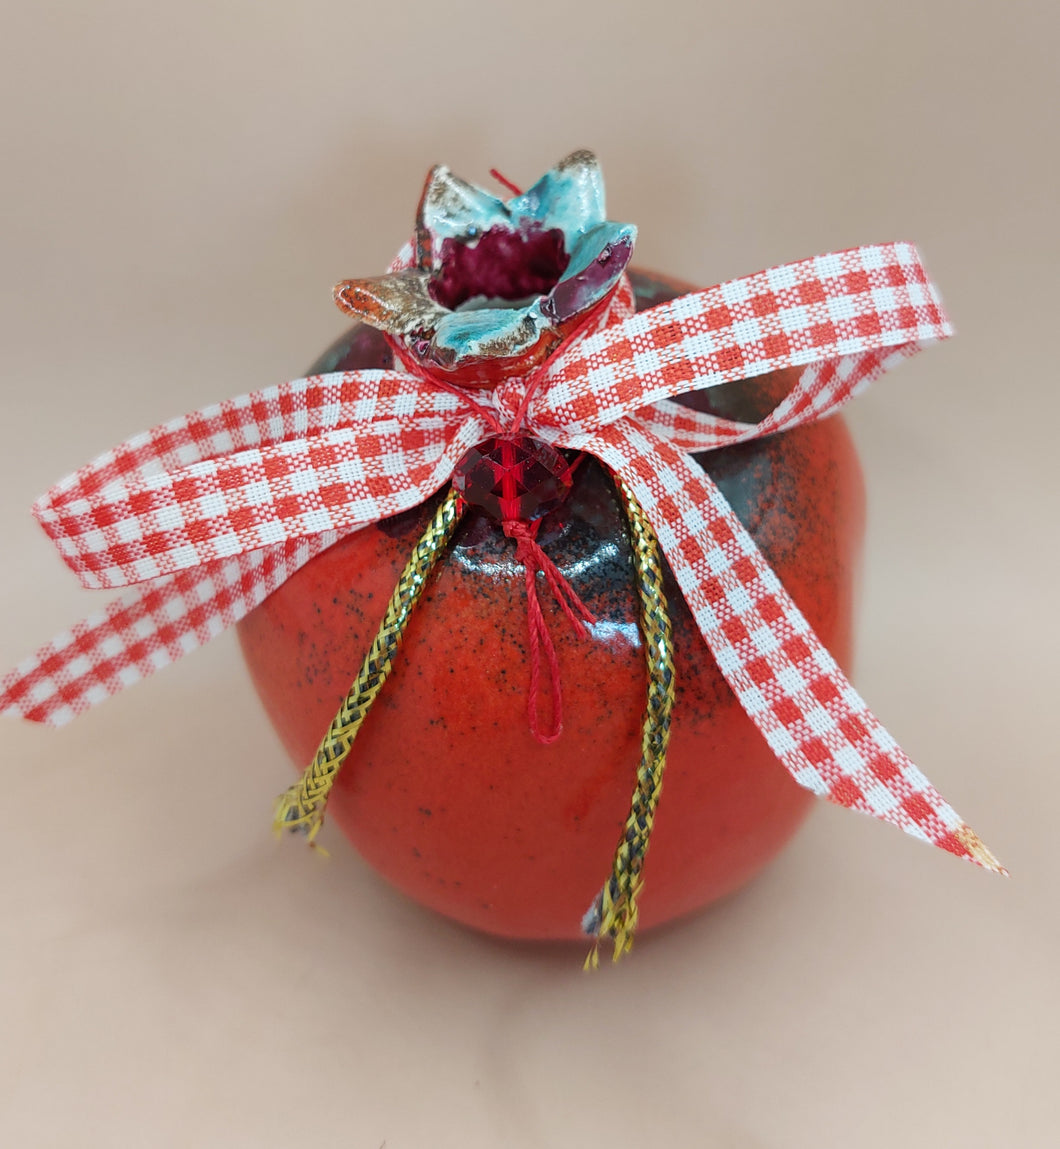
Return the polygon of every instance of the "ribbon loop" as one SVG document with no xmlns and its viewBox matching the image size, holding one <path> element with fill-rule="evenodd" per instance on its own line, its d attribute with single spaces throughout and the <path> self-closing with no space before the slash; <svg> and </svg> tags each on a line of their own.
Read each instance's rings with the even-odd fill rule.
<svg viewBox="0 0 1060 1149">
<path fill-rule="evenodd" d="M 748 379 L 787 367 L 798 366 L 942 338 L 952 333 L 933 285 L 929 283 L 915 248 L 906 243 L 852 249 L 771 269 L 661 304 L 563 349 L 549 365 L 549 383 L 529 412 L 536 427 L 554 426 L 570 436 L 593 431 L 658 400 L 740 379 Z"/>
<path fill-rule="evenodd" d="M 291 420 L 261 416 L 255 424 L 243 418 L 266 393 L 179 421 L 182 432 L 199 423 L 204 431 L 189 444 L 180 443 L 172 422 L 146 436 L 159 444 L 152 457 L 143 435 L 74 474 L 34 505 L 34 513 L 82 584 L 91 589 L 126 586 L 323 532 L 345 533 L 419 504 L 447 481 L 462 453 L 483 435 L 483 421 L 455 419 L 456 400 L 412 390 L 411 377 L 389 373 L 404 386 L 381 399 L 368 382 L 367 394 L 347 406 L 368 416 L 332 430 L 327 425 L 341 414 L 342 404 L 331 403 L 302 407 L 301 436 L 287 435 Z M 286 396 L 329 395 L 329 379 L 347 388 L 350 377 L 322 377 L 290 384 Z M 220 442 L 264 441 L 271 435 L 273 441 L 216 455 L 207 453 Z"/>
</svg>

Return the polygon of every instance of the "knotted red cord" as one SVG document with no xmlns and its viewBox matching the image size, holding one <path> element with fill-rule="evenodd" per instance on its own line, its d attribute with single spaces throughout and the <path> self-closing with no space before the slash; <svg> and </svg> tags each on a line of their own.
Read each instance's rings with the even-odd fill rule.
<svg viewBox="0 0 1060 1149">
<path fill-rule="evenodd" d="M 502 524 L 505 535 L 515 540 L 517 559 L 524 566 L 525 577 L 530 654 L 530 683 L 527 702 L 529 725 L 534 738 L 544 745 L 555 743 L 562 731 L 562 696 L 558 658 L 537 593 L 536 574 L 539 569 L 544 574 L 554 598 L 580 638 L 586 636 L 585 624 L 592 624 L 597 621 L 565 577 L 535 540 L 540 521 L 529 523 L 519 520 L 507 520 Z M 541 728 L 539 713 L 539 696 L 542 648 L 549 672 L 552 714 L 551 729 L 546 733 Z"/>
<path fill-rule="evenodd" d="M 597 621 L 567 580 L 535 540 L 541 519 L 532 524 L 517 520 L 508 520 L 502 524 L 506 535 L 517 542 L 517 557 L 524 567 L 526 586 L 531 673 L 527 704 L 530 729 L 535 738 L 544 745 L 554 743 L 562 732 L 562 694 L 558 659 L 536 591 L 536 573 L 539 568 L 544 573 L 554 597 L 580 637 L 586 637 L 585 623 L 593 624 Z M 552 731 L 546 735 L 540 730 L 538 701 L 541 667 L 541 648 L 543 644 L 549 670 L 552 710 Z M 511 424 L 510 433 L 517 433 L 523 427 L 530 404 L 544 378 L 546 365 L 541 365 L 528 376 L 523 396 Z M 580 454 L 574 466 L 583 460 Z"/>
<path fill-rule="evenodd" d="M 545 745 L 555 743 L 562 733 L 562 693 L 558 658 L 537 593 L 536 576 L 538 569 L 544 574 L 554 597 L 580 638 L 588 636 L 584 625 L 597 622 L 565 577 L 535 540 L 541 520 L 530 523 L 516 518 L 501 522 L 505 535 L 515 540 L 517 559 L 524 568 L 530 654 L 530 681 L 527 699 L 529 727 L 535 739 Z M 544 381 L 548 365 L 546 361 L 531 370 L 525 378 L 523 393 L 506 433 L 494 410 L 475 400 L 467 389 L 429 372 L 421 372 L 421 377 L 434 386 L 460 399 L 471 412 L 487 421 L 492 432 L 516 435 L 523 430 L 530 404 Z M 540 683 L 542 671 L 542 652 L 548 667 L 551 701 L 551 730 L 542 731 L 539 710 Z M 580 464 L 584 457 L 582 451 L 571 468 L 571 473 Z M 587 324 L 582 323 L 574 334 L 579 333 Z"/>
</svg>

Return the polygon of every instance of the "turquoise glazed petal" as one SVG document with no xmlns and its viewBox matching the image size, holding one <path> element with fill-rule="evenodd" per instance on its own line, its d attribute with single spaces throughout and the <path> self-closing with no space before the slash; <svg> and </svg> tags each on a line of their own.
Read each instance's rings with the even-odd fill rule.
<svg viewBox="0 0 1060 1149">
<path fill-rule="evenodd" d="M 416 230 L 416 270 L 370 280 L 347 280 L 336 289 L 336 300 L 342 309 L 387 332 L 396 351 L 407 363 L 442 372 L 452 381 L 471 386 L 490 386 L 504 378 L 531 370 L 596 313 L 615 289 L 630 260 L 637 229 L 606 220 L 604 182 L 595 156 L 580 150 L 564 159 L 530 188 L 507 202 L 437 166 L 429 173 L 420 202 Z"/>
<path fill-rule="evenodd" d="M 595 156 L 586 151 L 578 151 L 569 156 L 545 175 L 526 193 L 510 201 L 507 206 L 513 216 L 563 230 L 569 250 L 577 236 L 582 235 L 606 221 L 604 179 Z"/>
<path fill-rule="evenodd" d="M 500 354 L 507 356 L 518 356 L 535 346 L 550 321 L 543 316 L 539 301 L 523 309 L 489 308 L 450 313 L 438 323 L 433 340 L 434 360 L 444 367 L 460 360 L 490 358 Z"/>
<path fill-rule="evenodd" d="M 447 167 L 437 166 L 431 171 L 424 189 L 419 211 L 418 229 L 429 234 L 435 248 L 444 239 L 451 238 L 466 241 L 475 239 L 485 231 L 496 226 L 511 227 L 510 211 L 504 201 L 456 176 Z"/>
<path fill-rule="evenodd" d="M 577 239 L 573 245 L 568 247 L 571 256 L 569 264 L 560 281 L 582 274 L 608 247 L 623 246 L 632 249 L 637 233 L 636 225 L 606 221 Z"/>
<path fill-rule="evenodd" d="M 619 224 L 607 221 L 579 239 L 572 252 L 569 265 L 556 285 L 542 303 L 545 314 L 558 323 L 589 309 L 610 293 L 619 280 L 630 260 L 637 232 L 634 225 Z"/>
</svg>

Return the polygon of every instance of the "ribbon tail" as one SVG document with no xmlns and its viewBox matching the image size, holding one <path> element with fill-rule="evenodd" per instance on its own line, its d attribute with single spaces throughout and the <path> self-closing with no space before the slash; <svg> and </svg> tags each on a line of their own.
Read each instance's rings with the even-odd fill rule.
<svg viewBox="0 0 1060 1149">
<path fill-rule="evenodd" d="M 602 429 L 584 446 L 621 476 L 633 491 L 652 524 L 695 621 L 737 699 L 795 781 L 820 797 L 896 825 L 905 832 L 994 872 L 1007 873 L 996 858 L 930 784 L 874 716 L 821 643 L 715 484 L 684 453 L 627 417 Z"/>
<path fill-rule="evenodd" d="M 136 586 L 113 601 L 105 610 L 87 618 L 50 641 L 0 680 L 0 712 L 53 727 L 63 726 L 83 712 L 200 647 L 242 618 L 308 561 L 340 539 L 338 533 L 329 532 L 215 562 Z"/>
</svg>

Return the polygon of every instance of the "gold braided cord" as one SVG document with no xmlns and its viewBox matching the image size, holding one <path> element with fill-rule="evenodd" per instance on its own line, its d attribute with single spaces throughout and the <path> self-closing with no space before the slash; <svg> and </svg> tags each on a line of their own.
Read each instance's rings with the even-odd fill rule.
<svg viewBox="0 0 1060 1149">
<path fill-rule="evenodd" d="M 311 764 L 296 783 L 277 799 L 273 829 L 278 833 L 286 829 L 303 833 L 312 844 L 321 827 L 331 789 L 365 718 L 393 668 L 393 662 L 414 609 L 422 596 L 433 568 L 446 549 L 462 517 L 464 505 L 452 488 L 438 508 L 401 574 L 373 643 L 363 662 L 357 678 L 322 741 Z"/>
<path fill-rule="evenodd" d="M 598 968 L 598 949 L 601 938 L 610 937 L 614 943 L 614 962 L 631 949 L 638 918 L 637 900 L 643 884 L 642 870 L 663 782 L 675 689 L 672 627 L 663 586 L 663 575 L 658 543 L 653 529 L 631 490 L 621 479 L 616 479 L 629 523 L 637 588 L 641 604 L 641 620 L 647 668 L 647 699 L 642 738 L 642 754 L 628 818 L 613 863 L 612 874 L 583 920 L 583 930 L 596 938 L 584 965 L 586 969 Z"/>
</svg>

